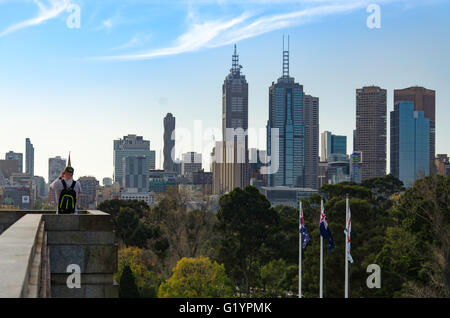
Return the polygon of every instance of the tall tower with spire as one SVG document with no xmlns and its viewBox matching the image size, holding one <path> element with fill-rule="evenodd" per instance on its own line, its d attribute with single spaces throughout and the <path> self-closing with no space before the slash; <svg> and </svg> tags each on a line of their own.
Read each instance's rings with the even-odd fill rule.
<svg viewBox="0 0 450 318">
<path fill-rule="evenodd" d="M 235 45 L 230 72 L 225 79 L 222 88 L 222 142 L 218 142 L 215 149 L 216 159 L 213 165 L 214 193 L 222 193 L 230 191 L 236 187 L 244 187 L 249 184 L 248 169 L 248 137 L 246 133 L 248 129 L 248 84 L 245 77 L 241 72 L 242 67 L 239 63 L 239 56 Z"/>
<path fill-rule="evenodd" d="M 282 76 L 269 87 L 269 119 L 267 123 L 267 153 L 270 157 L 272 170 L 268 176 L 268 186 L 277 186 L 300 187 L 317 188 L 317 158 L 315 162 L 309 162 L 307 158 L 318 157 L 318 98 L 304 95 L 303 86 L 296 82 L 289 74 L 289 36 L 286 44 L 283 36 Z M 308 133 L 310 131 L 317 131 L 317 135 Z M 309 147 L 309 141 L 317 145 Z M 309 102 L 311 98 L 315 100 L 313 104 Z M 277 130 L 278 138 L 274 137 Z M 311 150 L 317 152 L 310 154 Z M 315 111 L 310 112 L 310 108 Z M 312 170 L 313 175 L 309 175 Z"/>
</svg>

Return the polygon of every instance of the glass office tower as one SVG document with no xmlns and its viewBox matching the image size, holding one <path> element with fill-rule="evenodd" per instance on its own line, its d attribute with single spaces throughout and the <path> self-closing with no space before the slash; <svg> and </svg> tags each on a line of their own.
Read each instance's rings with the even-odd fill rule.
<svg viewBox="0 0 450 318">
<path fill-rule="evenodd" d="M 429 165 L 429 151 L 430 143 L 429 139 L 430 129 L 430 119 L 424 117 L 424 111 L 414 111 L 414 102 L 402 101 L 396 103 L 394 107 L 394 111 L 391 111 L 391 143 L 390 147 L 391 155 L 391 174 L 400 179 L 406 187 L 412 186 L 414 181 L 430 174 Z"/>
<path fill-rule="evenodd" d="M 289 51 L 283 50 L 283 75 L 278 79 L 277 84 L 273 82 L 269 89 L 269 119 L 267 125 L 267 152 L 271 159 L 272 166 L 278 166 L 278 169 L 269 170 L 268 181 L 268 186 L 289 186 L 304 187 L 305 156 L 304 143 L 305 132 L 304 121 L 304 108 L 303 101 L 304 97 L 303 86 L 295 82 L 294 78 L 289 76 Z M 278 143 L 272 140 L 273 129 L 278 129 Z M 278 165 L 274 164 L 274 160 L 278 160 Z"/>
</svg>

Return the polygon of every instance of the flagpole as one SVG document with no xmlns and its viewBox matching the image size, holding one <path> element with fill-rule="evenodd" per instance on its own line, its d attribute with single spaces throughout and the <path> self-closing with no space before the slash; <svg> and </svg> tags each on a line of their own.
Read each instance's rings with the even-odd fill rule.
<svg viewBox="0 0 450 318">
<path fill-rule="evenodd" d="M 299 201 L 299 292 L 298 297 L 301 298 L 302 298 L 302 236 L 301 229 L 300 231 L 302 225 L 301 223 L 301 219 L 302 203 L 300 198 Z"/>
<path fill-rule="evenodd" d="M 321 234 L 320 237 L 320 293 L 319 297 L 322 298 L 323 298 L 323 238 Z M 321 199 L 321 213 L 322 215 L 323 207 L 323 199 Z"/>
<path fill-rule="evenodd" d="M 349 202 L 348 193 L 346 196 L 346 223 L 345 228 L 346 226 L 345 243 L 345 298 L 348 298 L 348 244 L 347 240 L 348 232 L 348 218 Z"/>
</svg>

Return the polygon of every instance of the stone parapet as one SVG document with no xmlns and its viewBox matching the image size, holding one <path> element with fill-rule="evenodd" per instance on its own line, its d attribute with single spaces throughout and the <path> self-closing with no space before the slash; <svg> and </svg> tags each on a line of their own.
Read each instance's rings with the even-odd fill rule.
<svg viewBox="0 0 450 318">
<path fill-rule="evenodd" d="M 0 211 L 0 232 L 5 231 L 0 236 L 0 297 L 118 297 L 118 286 L 113 280 L 113 275 L 117 270 L 117 256 L 118 250 L 111 215 L 98 210 L 80 211 L 79 215 L 59 215 L 51 212 L 43 214 L 42 211 Z M 80 288 L 69 288 L 68 279 L 72 282 L 73 272 L 68 265 L 76 265 L 80 270 Z M 10 276 L 5 273 L 14 269 L 15 276 Z"/>
</svg>

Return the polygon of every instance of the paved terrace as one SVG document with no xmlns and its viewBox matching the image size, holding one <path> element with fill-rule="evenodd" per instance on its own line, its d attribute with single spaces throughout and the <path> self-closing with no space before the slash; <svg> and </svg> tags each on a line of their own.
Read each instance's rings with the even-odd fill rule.
<svg viewBox="0 0 450 318">
<path fill-rule="evenodd" d="M 83 298 L 98 297 L 118 297 L 118 285 L 113 280 L 113 274 L 117 269 L 117 245 L 111 215 L 97 210 L 80 211 L 78 215 L 58 215 L 53 212 L 41 211 L 0 211 L 0 298 L 73 297 Z M 67 267 L 72 264 L 77 264 L 81 270 L 81 288 L 68 288 L 67 281 L 72 272 L 67 272 Z"/>
</svg>

